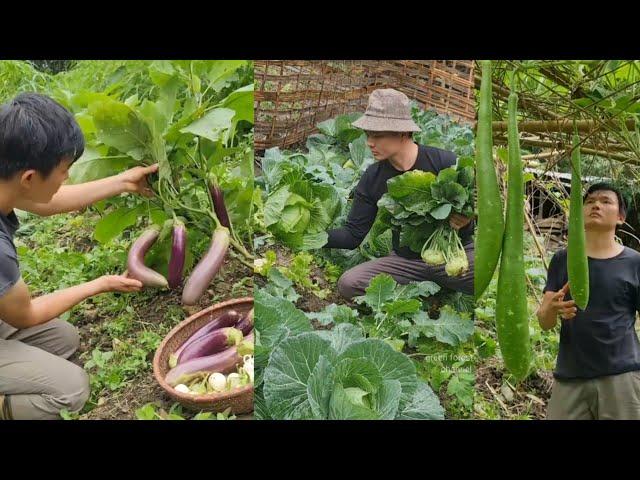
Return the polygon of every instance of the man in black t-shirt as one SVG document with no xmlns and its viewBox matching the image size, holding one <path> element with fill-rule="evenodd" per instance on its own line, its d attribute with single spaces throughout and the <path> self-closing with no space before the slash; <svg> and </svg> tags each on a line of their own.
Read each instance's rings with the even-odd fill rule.
<svg viewBox="0 0 640 480">
<path fill-rule="evenodd" d="M 616 188 L 603 182 L 589 187 L 584 199 L 584 210 L 590 289 L 588 305 L 584 311 L 579 310 L 571 296 L 568 281 L 566 248 L 555 253 L 550 263 L 544 297 L 537 314 L 541 327 L 546 330 L 555 327 L 558 315 L 562 316 L 559 350 L 552 393 L 547 412 L 547 419 L 640 419 L 640 344 L 635 329 L 636 313 L 640 308 L 640 253 L 617 243 L 615 239 L 615 227 L 623 224 L 626 216 L 626 207 L 622 196 Z"/>
<path fill-rule="evenodd" d="M 401 92 L 391 89 L 380 89 L 371 93 L 365 115 L 352 124 L 366 132 L 368 144 L 376 161 L 365 171 L 354 192 L 353 202 L 345 226 L 328 232 L 329 238 L 324 248 L 354 249 L 358 247 L 373 225 L 377 212 L 377 202 L 387 191 L 387 180 L 410 170 L 423 170 L 436 174 L 441 170 L 456 164 L 456 157 L 454 153 L 437 148 L 416 144 L 412 139 L 412 133 L 420 130 L 411 117 L 409 99 Z M 455 277 L 449 276 L 445 271 L 444 265 L 432 266 L 425 263 L 419 254 L 399 245 L 399 231 L 393 230 L 393 252 L 388 256 L 363 263 L 345 272 L 338 281 L 338 293 L 347 298 L 362 295 L 373 277 L 381 273 L 388 273 L 399 283 L 404 284 L 414 281 L 432 280 L 442 286 L 473 295 L 473 236 L 474 223 L 471 219 L 453 212 L 449 218 L 450 225 L 458 230 L 469 261 L 469 269 L 465 274 Z"/>
<path fill-rule="evenodd" d="M 59 419 L 63 408 L 75 413 L 80 410 L 89 397 L 89 378 L 84 370 L 67 359 L 78 349 L 79 337 L 76 328 L 58 317 L 87 298 L 105 292 L 133 292 L 142 289 L 142 283 L 125 275 L 106 275 L 85 283 L 33 298 L 21 276 L 16 248 L 13 239 L 19 224 L 14 208 L 44 216 L 79 210 L 98 201 L 126 192 L 152 195 L 146 180 L 147 175 L 157 170 L 157 165 L 133 168 L 117 175 L 82 184 L 62 185 L 69 176 L 69 168 L 84 152 L 83 135 L 73 115 L 50 98 L 36 94 L 22 94 L 0 107 L 0 419 Z"/>
</svg>

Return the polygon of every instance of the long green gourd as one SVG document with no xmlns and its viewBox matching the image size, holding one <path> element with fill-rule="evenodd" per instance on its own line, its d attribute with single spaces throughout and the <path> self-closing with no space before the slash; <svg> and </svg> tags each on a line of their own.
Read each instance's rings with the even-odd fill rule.
<svg viewBox="0 0 640 480">
<path fill-rule="evenodd" d="M 570 203 L 567 257 L 567 264 L 570 293 L 577 306 L 583 311 L 587 306 L 589 299 L 589 274 L 588 261 L 586 253 L 586 239 L 584 223 L 581 172 L 581 158 L 579 144 L 579 136 L 575 133 L 573 134 L 571 161 L 572 169 Z"/>
<path fill-rule="evenodd" d="M 476 299 L 480 298 L 489 284 L 497 267 L 501 249 L 504 230 L 503 208 L 493 160 L 492 121 L 491 105 L 492 101 L 491 61 L 486 60 L 481 62 L 482 76 L 478 102 L 479 103 L 476 139 L 476 178 L 478 222 L 475 246 L 474 291 Z"/>
<path fill-rule="evenodd" d="M 502 250 L 497 291 L 496 312 L 496 322 L 499 345 L 506 368 L 518 380 L 522 380 L 528 375 L 532 356 L 532 352 L 529 334 L 529 320 L 524 259 L 524 199 L 523 164 L 521 158 L 517 121 L 517 105 L 518 97 L 514 90 L 512 78 L 512 90 L 508 98 L 508 177 L 506 211 L 506 222 Z"/>
</svg>

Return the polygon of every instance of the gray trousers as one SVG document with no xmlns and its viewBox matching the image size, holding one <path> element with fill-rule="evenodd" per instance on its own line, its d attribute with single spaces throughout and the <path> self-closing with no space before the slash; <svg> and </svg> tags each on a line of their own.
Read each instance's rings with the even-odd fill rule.
<svg viewBox="0 0 640 480">
<path fill-rule="evenodd" d="M 570 380 L 566 381 L 554 380 L 551 397 L 548 404 L 547 420 L 640 420 L 640 371 L 632 371 L 625 373 L 586 380 Z"/>
<path fill-rule="evenodd" d="M 79 411 L 89 398 L 89 377 L 83 369 L 67 360 L 79 347 L 79 337 L 76 327 L 58 318 L 41 325 L 19 330 L 0 320 L 0 419 L 60 419 L 61 410 L 66 409 L 73 413 Z"/>
<path fill-rule="evenodd" d="M 433 281 L 441 286 L 472 295 L 474 291 L 474 246 L 472 242 L 464 246 L 469 264 L 468 272 L 458 277 L 447 276 L 444 265 L 434 266 L 428 265 L 421 259 L 406 259 L 393 252 L 388 256 L 365 262 L 345 272 L 339 279 L 337 289 L 344 298 L 350 299 L 356 296 L 363 295 L 372 278 L 381 273 L 386 273 L 390 275 L 400 284 L 406 284 L 413 281 Z"/>
</svg>

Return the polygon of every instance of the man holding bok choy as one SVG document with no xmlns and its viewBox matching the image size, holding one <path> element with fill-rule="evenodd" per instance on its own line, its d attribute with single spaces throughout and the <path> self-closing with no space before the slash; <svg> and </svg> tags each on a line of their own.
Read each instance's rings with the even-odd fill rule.
<svg viewBox="0 0 640 480">
<path fill-rule="evenodd" d="M 473 160 L 469 159 L 456 163 L 456 154 L 438 148 L 416 144 L 411 134 L 421 130 L 412 119 L 409 98 L 401 92 L 391 89 L 380 89 L 371 93 L 365 114 L 352 124 L 366 132 L 368 145 L 376 161 L 366 170 L 355 189 L 353 201 L 345 226 L 328 232 L 328 241 L 324 248 L 356 249 L 369 232 L 375 237 L 391 229 L 394 248 L 390 255 L 363 263 L 345 272 L 339 280 L 338 289 L 341 295 L 348 298 L 363 294 L 373 277 L 381 273 L 389 273 L 398 283 L 405 284 L 414 281 L 432 281 L 449 288 L 473 295 L 473 194 Z"/>
<path fill-rule="evenodd" d="M 114 176 L 83 184 L 63 186 L 71 166 L 84 152 L 84 137 L 73 115 L 58 103 L 43 95 L 27 93 L 20 95 L 0 108 L 0 419 L 59 419 L 62 409 L 78 412 L 89 398 L 89 379 L 84 370 L 67 360 L 78 348 L 79 338 L 76 328 L 57 317 L 89 297 L 106 292 L 132 292 L 141 290 L 141 282 L 122 275 L 106 275 L 89 282 L 33 298 L 20 273 L 16 249 L 13 240 L 19 224 L 14 208 L 45 216 L 82 209 L 98 201 L 126 192 L 152 195 L 146 180 L 147 175 L 156 171 L 158 166 L 137 167 Z"/>
<path fill-rule="evenodd" d="M 588 264 L 588 302 L 584 310 L 578 308 L 572 295 L 569 281 L 567 248 L 556 252 L 550 263 L 544 297 L 537 313 L 541 327 L 546 330 L 556 327 L 558 316 L 561 316 L 560 343 L 553 387 L 547 414 L 547 419 L 640 419 L 640 343 L 635 329 L 636 312 L 640 310 L 640 253 L 615 242 L 616 227 L 624 223 L 626 216 L 626 206 L 620 191 L 613 185 L 601 183 L 591 185 L 583 199 L 584 230 L 586 234 L 586 253 Z M 585 252 L 569 252 L 569 255 L 578 255 Z"/>
</svg>

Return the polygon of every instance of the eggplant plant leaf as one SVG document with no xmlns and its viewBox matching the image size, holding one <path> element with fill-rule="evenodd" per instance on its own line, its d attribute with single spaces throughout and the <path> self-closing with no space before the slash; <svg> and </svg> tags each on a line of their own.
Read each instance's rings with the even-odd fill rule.
<svg viewBox="0 0 640 480">
<path fill-rule="evenodd" d="M 127 228 L 136 224 L 138 217 L 142 215 L 144 211 L 142 205 L 135 207 L 122 207 L 114 210 L 97 222 L 94 232 L 94 238 L 101 243 L 105 244 L 109 242 L 119 235 Z"/>
</svg>

